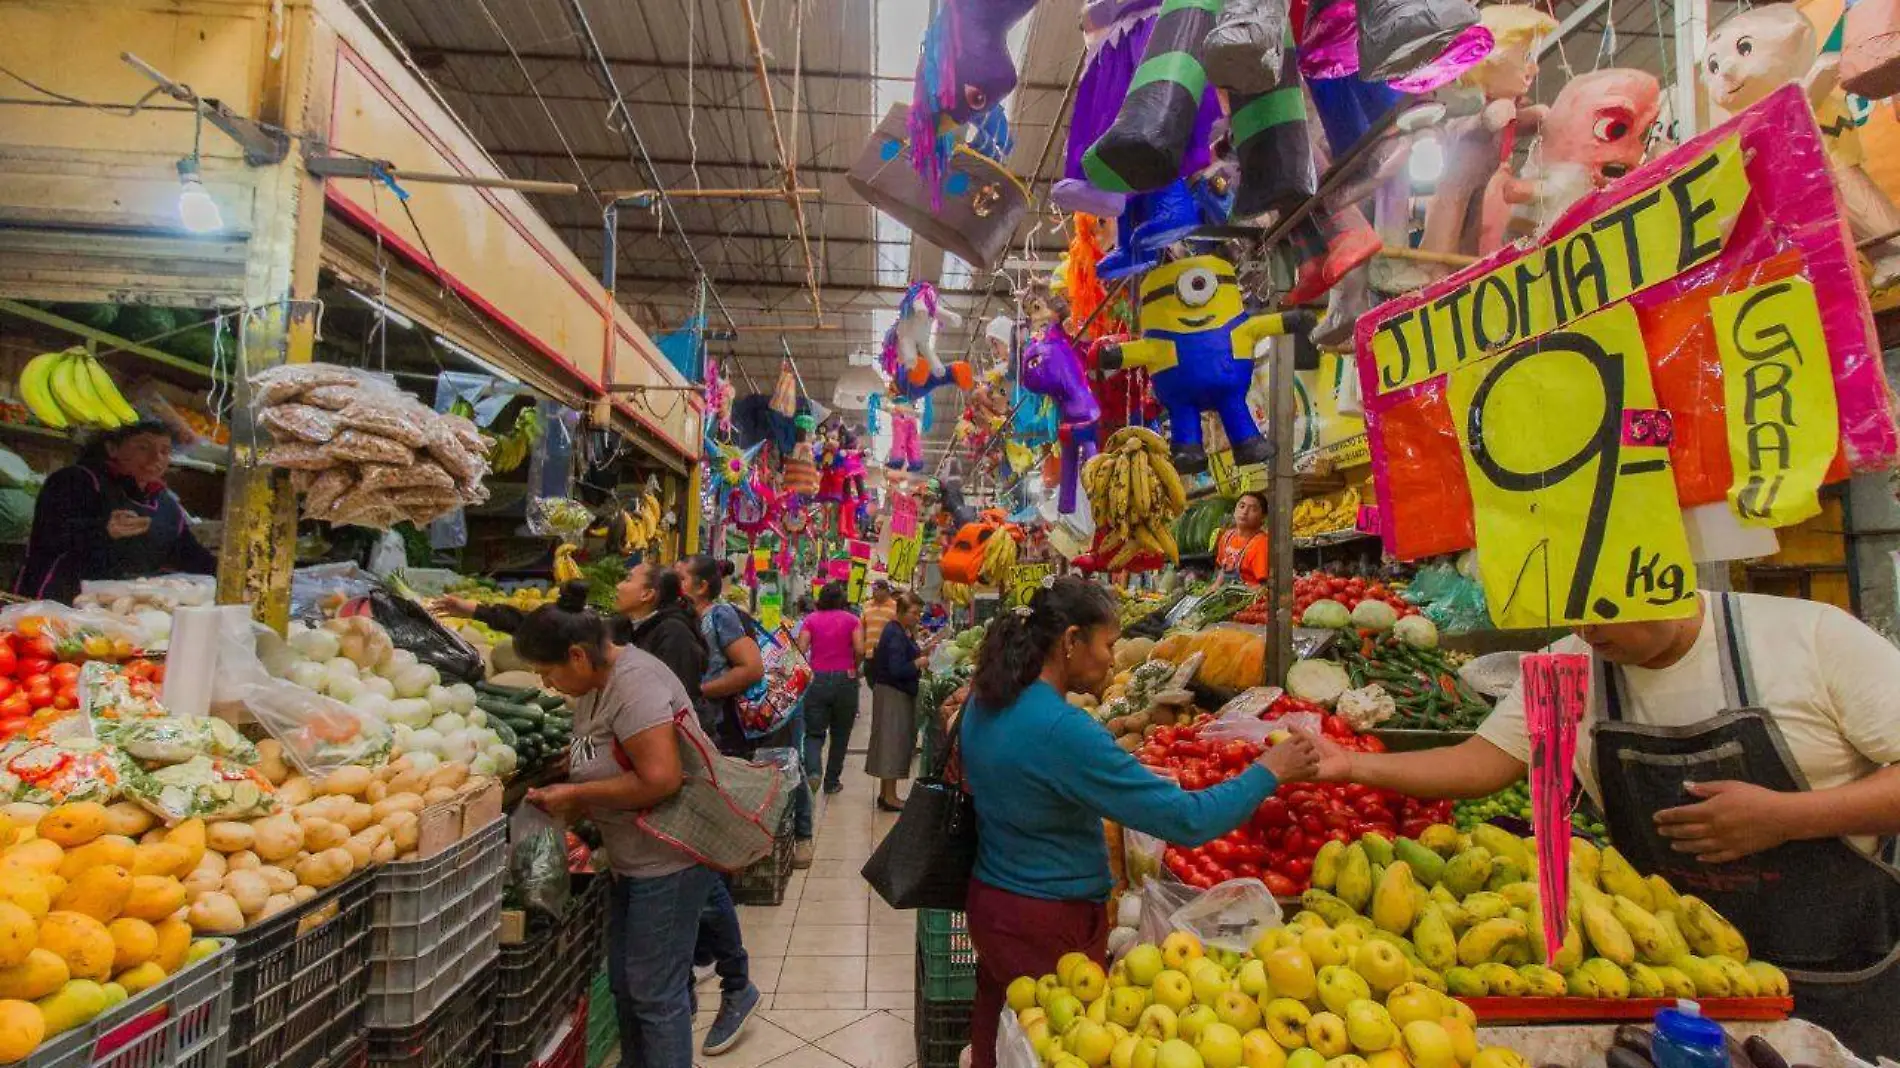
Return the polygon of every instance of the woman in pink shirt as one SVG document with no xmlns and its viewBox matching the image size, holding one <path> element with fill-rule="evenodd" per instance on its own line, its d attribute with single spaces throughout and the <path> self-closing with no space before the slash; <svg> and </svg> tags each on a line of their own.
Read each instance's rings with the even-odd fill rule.
<svg viewBox="0 0 1900 1068">
<path fill-rule="evenodd" d="M 814 675 L 804 697 L 806 722 L 805 761 L 808 775 L 819 769 L 827 733 L 831 738 L 830 752 L 823 762 L 823 791 L 829 795 L 839 794 L 850 734 L 858 713 L 859 697 L 858 666 L 864 657 L 864 641 L 858 616 L 848 610 L 844 583 L 834 581 L 823 586 L 818 597 L 818 610 L 803 618 L 797 637 L 799 648 L 808 656 Z"/>
</svg>

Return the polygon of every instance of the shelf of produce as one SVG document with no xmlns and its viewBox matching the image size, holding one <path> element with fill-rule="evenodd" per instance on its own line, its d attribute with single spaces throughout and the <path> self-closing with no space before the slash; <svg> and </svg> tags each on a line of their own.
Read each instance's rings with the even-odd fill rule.
<svg viewBox="0 0 1900 1068">
<path fill-rule="evenodd" d="M 77 322 L 49 311 L 10 299 L 0 299 L 0 310 L 105 346 L 110 350 L 128 352 L 207 379 L 214 377 L 212 368 Z"/>
<path fill-rule="evenodd" d="M 1650 1022 L 1659 1010 L 1677 1006 L 1676 998 L 1588 998 L 1468 997 L 1458 999 L 1473 1010 L 1481 1024 Z M 1793 1009 L 1793 999 L 1789 997 L 1716 998 L 1696 998 L 1704 1016 L 1715 1020 L 1772 1022 L 1788 1019 Z"/>
</svg>

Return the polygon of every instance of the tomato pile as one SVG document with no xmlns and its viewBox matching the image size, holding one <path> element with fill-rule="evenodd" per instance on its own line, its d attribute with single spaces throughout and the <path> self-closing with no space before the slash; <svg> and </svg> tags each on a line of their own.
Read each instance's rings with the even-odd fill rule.
<svg viewBox="0 0 1900 1068">
<path fill-rule="evenodd" d="M 1277 896 L 1296 896 L 1309 886 L 1314 854 L 1328 841 L 1350 842 L 1367 833 L 1414 836 L 1434 822 L 1449 822 L 1454 808 L 1452 801 L 1429 802 L 1358 784 L 1298 783 L 1281 785 L 1240 828 L 1196 848 L 1168 845 L 1162 861 L 1179 881 L 1202 890 L 1231 878 L 1258 878 Z M 1260 755 L 1263 747 L 1243 740 L 1215 741 L 1200 737 L 1203 720 L 1189 726 L 1156 728 L 1136 755 L 1143 764 L 1168 772 L 1186 790 L 1206 789 L 1241 773 Z M 1303 710 L 1321 714 L 1325 736 L 1345 749 L 1377 753 L 1385 748 L 1375 737 L 1356 734 L 1345 721 L 1308 702 L 1285 696 L 1269 709 L 1268 719 Z"/>
<path fill-rule="evenodd" d="M 38 719 L 57 718 L 78 707 L 77 685 L 82 662 L 88 659 L 112 659 L 117 652 L 110 640 L 97 635 L 56 639 L 51 633 L 32 625 L 35 621 L 29 617 L 16 632 L 0 634 L 0 742 L 30 731 Z M 126 664 L 126 676 L 157 686 L 164 680 L 164 665 L 160 662 L 139 659 Z"/>
<path fill-rule="evenodd" d="M 1383 601 L 1392 607 L 1400 617 L 1418 614 L 1418 609 L 1385 584 L 1357 577 L 1343 578 L 1319 571 L 1296 575 L 1293 587 L 1294 601 L 1292 619 L 1302 619 L 1307 608 L 1315 601 L 1329 599 L 1344 605 L 1349 611 L 1365 600 Z"/>
</svg>

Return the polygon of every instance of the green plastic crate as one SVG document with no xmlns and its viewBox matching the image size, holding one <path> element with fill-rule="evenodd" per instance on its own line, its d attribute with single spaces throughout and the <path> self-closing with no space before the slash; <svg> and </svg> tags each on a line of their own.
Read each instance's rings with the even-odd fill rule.
<svg viewBox="0 0 1900 1068">
<path fill-rule="evenodd" d="M 594 977 L 588 1004 L 586 1068 L 598 1068 L 617 1055 L 619 1038 L 615 1003 L 610 987 L 608 974 L 604 966 Z"/>
<path fill-rule="evenodd" d="M 946 910 L 918 909 L 917 914 L 917 957 L 921 976 L 917 988 L 920 998 L 932 1002 L 973 1001 L 975 990 L 976 955 L 967 929 L 964 913 Z"/>
</svg>

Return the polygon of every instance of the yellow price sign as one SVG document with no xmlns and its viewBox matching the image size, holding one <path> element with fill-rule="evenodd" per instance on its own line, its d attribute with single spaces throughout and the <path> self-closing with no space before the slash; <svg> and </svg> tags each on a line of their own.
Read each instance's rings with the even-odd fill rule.
<svg viewBox="0 0 1900 1068">
<path fill-rule="evenodd" d="M 1694 610 L 1694 572 L 1671 471 L 1666 436 L 1630 429 L 1653 426 L 1660 415 L 1637 317 L 1628 304 L 1620 302 L 1489 360 L 1465 366 L 1449 375 L 1449 400 L 1471 490 L 1480 575 L 1494 624 L 1509 628 L 1680 618 Z"/>
<path fill-rule="evenodd" d="M 1055 573 L 1055 565 L 1047 563 L 1019 564 L 1014 567 L 1011 573 L 1008 602 L 1012 606 L 1027 606 L 1029 602 L 1044 580 Z"/>
<path fill-rule="evenodd" d="M 1839 420 L 1836 393 L 1813 284 L 1803 278 L 1791 278 L 1711 298 L 1710 309 L 1722 366 L 1730 457 L 1735 475 L 1726 496 L 1742 525 L 1780 527 L 1800 522 L 1820 513 L 1818 491 L 1839 448 Z"/>
<path fill-rule="evenodd" d="M 895 536 L 891 539 L 887 555 L 886 565 L 887 575 L 891 581 L 900 584 L 908 584 L 918 562 L 921 548 L 920 540 L 915 534 L 908 536 Z"/>
<path fill-rule="evenodd" d="M 1268 482 L 1268 471 L 1266 463 L 1260 463 L 1237 466 L 1234 462 L 1231 449 L 1221 449 L 1208 454 L 1208 473 L 1219 495 L 1231 497 L 1248 490 L 1264 491 Z"/>
</svg>

